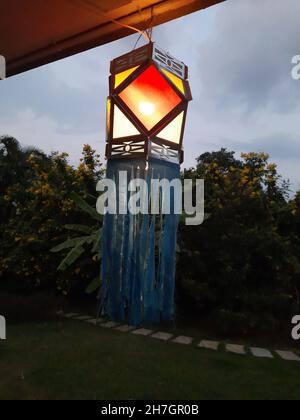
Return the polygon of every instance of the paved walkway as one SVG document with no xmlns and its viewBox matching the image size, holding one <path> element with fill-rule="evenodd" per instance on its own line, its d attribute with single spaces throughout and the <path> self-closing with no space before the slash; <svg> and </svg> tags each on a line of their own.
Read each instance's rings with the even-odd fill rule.
<svg viewBox="0 0 300 420">
<path fill-rule="evenodd" d="M 64 314 L 62 311 L 57 314 L 63 317 L 89 323 L 89 324 L 126 333 L 130 333 L 135 335 L 148 337 L 167 342 L 171 342 L 182 345 L 189 346 L 196 342 L 195 337 L 180 336 L 170 333 L 142 328 L 137 328 L 122 324 L 102 319 L 97 320 L 91 317 L 73 313 L 68 313 Z M 259 358 L 273 359 L 278 357 L 286 361 L 300 362 L 300 356 L 294 352 L 278 350 L 272 351 L 267 349 L 256 347 L 248 347 L 241 345 L 220 342 L 207 340 L 201 340 L 197 345 L 200 349 L 204 349 L 214 351 L 219 351 L 224 349 L 227 352 L 243 356 L 250 355 Z"/>
</svg>

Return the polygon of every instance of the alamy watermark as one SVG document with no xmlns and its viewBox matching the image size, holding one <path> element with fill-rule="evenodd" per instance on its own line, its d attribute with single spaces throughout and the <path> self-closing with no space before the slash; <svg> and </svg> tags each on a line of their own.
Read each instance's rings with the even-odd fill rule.
<svg viewBox="0 0 300 420">
<path fill-rule="evenodd" d="M 0 80 L 4 80 L 6 77 L 6 60 L 4 56 L 0 55 Z"/>
<path fill-rule="evenodd" d="M 0 314 L 0 340 L 6 340 L 6 319 L 2 316 Z"/>
<path fill-rule="evenodd" d="M 291 74 L 293 79 L 296 80 L 300 80 L 300 55 L 295 55 L 292 59 L 292 65 L 293 65 Z"/>
<path fill-rule="evenodd" d="M 194 182 L 190 179 L 186 179 L 182 182 L 179 178 L 171 181 L 167 179 L 153 179 L 149 182 L 141 178 L 132 179 L 128 183 L 128 175 L 126 171 L 119 171 L 118 182 L 107 178 L 100 181 L 97 185 L 97 191 L 102 193 L 97 200 L 97 212 L 102 215 L 109 214 L 118 214 L 125 215 L 129 213 L 133 215 L 143 214 L 144 215 L 174 214 L 179 215 L 186 214 L 185 224 L 190 226 L 201 225 L 205 219 L 204 206 L 204 179 L 199 179 Z"/>
<path fill-rule="evenodd" d="M 300 315 L 295 315 L 292 320 L 292 324 L 296 326 L 292 329 L 292 338 L 295 340 L 300 340 Z"/>
</svg>

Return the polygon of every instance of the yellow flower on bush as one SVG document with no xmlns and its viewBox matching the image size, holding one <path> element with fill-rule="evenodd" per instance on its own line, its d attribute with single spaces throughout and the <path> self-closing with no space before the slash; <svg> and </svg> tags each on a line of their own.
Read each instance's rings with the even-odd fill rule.
<svg viewBox="0 0 300 420">
<path fill-rule="evenodd" d="M 268 170 L 273 172 L 277 170 L 277 165 L 273 163 L 274 164 L 269 164 L 267 168 Z"/>
<path fill-rule="evenodd" d="M 248 183 L 249 179 L 245 176 L 243 176 L 240 180 L 241 184 L 244 185 Z"/>
<path fill-rule="evenodd" d="M 253 191 L 252 193 L 251 191 L 250 197 L 256 199 L 254 198 L 259 198 L 260 196 L 259 192 Z"/>
</svg>

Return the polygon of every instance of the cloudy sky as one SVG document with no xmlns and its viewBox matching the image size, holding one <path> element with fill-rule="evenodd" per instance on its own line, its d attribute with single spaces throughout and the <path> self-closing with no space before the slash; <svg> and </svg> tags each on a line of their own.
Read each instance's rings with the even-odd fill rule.
<svg viewBox="0 0 300 420">
<path fill-rule="evenodd" d="M 194 99 L 190 106 L 185 138 L 186 166 L 192 166 L 197 156 L 206 151 L 218 150 L 223 147 L 239 152 L 266 151 L 279 166 L 280 172 L 292 182 L 293 189 L 300 189 L 300 81 L 291 79 L 292 57 L 300 54 L 300 0 L 228 0 L 224 3 L 163 25 L 154 30 L 154 41 L 190 66 L 191 82 Z M 137 39 L 135 35 L 122 40 L 0 82 L 0 135 L 7 134 L 14 136 L 24 145 L 34 145 L 48 152 L 52 150 L 67 151 L 70 155 L 71 162 L 77 164 L 84 143 L 89 143 L 103 155 L 104 150 L 105 112 L 105 101 L 107 94 L 107 79 L 110 60 L 132 49 Z"/>
</svg>

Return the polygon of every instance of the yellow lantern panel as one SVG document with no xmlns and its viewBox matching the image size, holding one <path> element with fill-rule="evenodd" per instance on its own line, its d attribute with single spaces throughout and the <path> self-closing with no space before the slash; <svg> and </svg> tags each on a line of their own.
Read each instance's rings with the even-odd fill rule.
<svg viewBox="0 0 300 420">
<path fill-rule="evenodd" d="M 179 145 L 181 139 L 181 135 L 183 126 L 184 118 L 184 112 L 183 112 L 178 116 L 168 125 L 158 134 L 158 137 L 167 141 L 175 143 Z"/>
<path fill-rule="evenodd" d="M 139 66 L 136 66 L 136 67 L 129 69 L 120 73 L 115 76 L 115 89 L 119 86 L 135 71 Z"/>
<path fill-rule="evenodd" d="M 185 90 L 183 81 L 180 78 L 175 75 L 164 69 L 162 69 L 163 73 L 167 76 L 176 87 L 185 95 Z"/>
<path fill-rule="evenodd" d="M 116 139 L 126 137 L 139 135 L 140 133 L 137 129 L 117 106 L 115 106 L 114 109 L 114 117 L 113 134 L 113 138 Z"/>
</svg>

